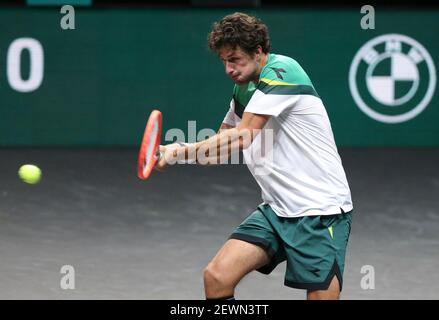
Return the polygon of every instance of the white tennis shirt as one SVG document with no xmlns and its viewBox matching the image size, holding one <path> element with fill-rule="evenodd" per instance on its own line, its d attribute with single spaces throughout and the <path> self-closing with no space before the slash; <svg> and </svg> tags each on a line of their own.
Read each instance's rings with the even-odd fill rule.
<svg viewBox="0 0 439 320">
<path fill-rule="evenodd" d="M 261 73 L 259 82 L 256 86 L 252 83 L 235 87 L 232 101 L 223 122 L 233 126 L 238 126 L 243 112 L 267 115 L 271 116 L 261 132 L 256 137 L 248 148 L 243 151 L 245 162 L 261 189 L 263 202 L 269 204 L 276 214 L 283 217 L 296 217 L 316 215 L 328 215 L 351 211 L 353 208 L 350 190 L 344 169 L 335 142 L 329 118 L 323 103 L 305 72 L 295 60 L 284 56 L 270 54 L 269 59 Z"/>
</svg>

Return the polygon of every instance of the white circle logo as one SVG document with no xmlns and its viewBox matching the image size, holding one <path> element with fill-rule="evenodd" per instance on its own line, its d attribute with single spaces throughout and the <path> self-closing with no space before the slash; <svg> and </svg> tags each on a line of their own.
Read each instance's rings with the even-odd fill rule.
<svg viewBox="0 0 439 320">
<path fill-rule="evenodd" d="M 394 34 L 388 34 L 374 38 L 361 47 L 352 61 L 349 73 L 349 83 L 351 94 L 359 108 L 370 117 L 378 121 L 388 123 L 398 123 L 410 120 L 415 117 L 427 107 L 434 93 L 436 82 L 436 71 L 432 58 L 426 49 L 419 43 L 413 39 L 404 35 Z"/>
</svg>

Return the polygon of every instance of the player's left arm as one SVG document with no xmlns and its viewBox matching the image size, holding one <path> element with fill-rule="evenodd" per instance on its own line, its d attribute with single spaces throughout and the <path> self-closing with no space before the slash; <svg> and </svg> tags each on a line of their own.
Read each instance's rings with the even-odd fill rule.
<svg viewBox="0 0 439 320">
<path fill-rule="evenodd" d="M 197 143 L 196 147 L 199 151 L 203 147 L 207 149 L 212 149 L 215 145 L 218 148 L 223 148 L 227 145 L 232 145 L 233 147 L 227 155 L 230 156 L 231 153 L 245 149 L 250 146 L 250 145 L 260 130 L 264 127 L 270 116 L 269 115 L 257 114 L 248 112 L 244 112 L 242 118 L 242 119 L 237 127 L 228 128 L 222 134 L 221 130 L 217 135 L 203 141 Z"/>
<path fill-rule="evenodd" d="M 229 124 L 222 122 L 224 123 L 221 123 L 220 127 L 217 132 L 218 133 L 224 130 L 226 130 L 234 128 L 236 126 L 233 126 Z"/>
<path fill-rule="evenodd" d="M 220 164 L 222 160 L 229 157 L 234 153 L 249 147 L 256 136 L 263 128 L 270 117 L 269 115 L 257 114 L 248 112 L 244 112 L 241 121 L 238 126 L 225 130 L 219 132 L 213 136 L 205 140 L 183 146 L 169 148 L 166 146 L 160 146 L 164 155 L 157 165 L 159 169 L 163 169 L 168 165 L 176 162 L 176 160 L 183 160 L 186 162 L 195 162 L 204 165 L 209 165 Z"/>
</svg>

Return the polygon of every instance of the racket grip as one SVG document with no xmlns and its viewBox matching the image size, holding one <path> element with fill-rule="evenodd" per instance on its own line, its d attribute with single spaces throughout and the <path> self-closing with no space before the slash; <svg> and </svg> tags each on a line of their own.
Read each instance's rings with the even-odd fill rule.
<svg viewBox="0 0 439 320">
<path fill-rule="evenodd" d="M 157 161 L 158 162 L 159 162 L 163 156 L 164 155 L 163 152 L 159 151 L 158 149 L 156 153 Z"/>
<path fill-rule="evenodd" d="M 157 150 L 156 154 L 157 160 L 158 163 L 163 156 L 164 156 L 163 152 L 162 152 L 158 150 Z M 180 142 L 176 141 L 178 142 L 175 142 L 181 146 L 185 146 L 189 145 L 188 143 Z"/>
</svg>

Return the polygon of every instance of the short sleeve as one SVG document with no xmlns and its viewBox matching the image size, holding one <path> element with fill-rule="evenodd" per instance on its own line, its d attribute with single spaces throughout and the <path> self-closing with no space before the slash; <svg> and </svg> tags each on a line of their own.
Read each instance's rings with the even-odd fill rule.
<svg viewBox="0 0 439 320">
<path fill-rule="evenodd" d="M 224 118 L 223 123 L 224 123 L 231 126 L 236 126 L 235 115 L 235 110 L 234 112 L 235 106 L 234 99 L 232 99 L 230 103 L 230 107 Z"/>
<path fill-rule="evenodd" d="M 262 72 L 254 94 L 246 107 L 244 111 L 253 113 L 271 115 L 276 117 L 287 110 L 292 110 L 296 106 L 300 104 L 301 99 L 309 95 L 318 97 L 311 82 L 305 72 L 295 60 L 284 57 L 282 61 L 272 61 Z"/>
<path fill-rule="evenodd" d="M 261 91 L 256 90 L 244 111 L 258 114 L 262 114 L 269 115 L 277 117 L 278 116 L 287 109 L 292 108 L 297 101 L 299 100 L 300 96 L 296 95 L 286 95 L 266 94 Z"/>
</svg>

